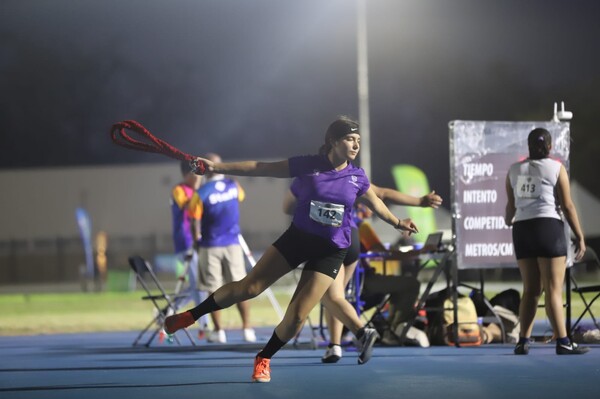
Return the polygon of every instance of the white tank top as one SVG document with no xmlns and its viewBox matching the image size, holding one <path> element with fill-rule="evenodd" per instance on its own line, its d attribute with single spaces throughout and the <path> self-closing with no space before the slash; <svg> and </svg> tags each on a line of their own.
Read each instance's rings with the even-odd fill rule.
<svg viewBox="0 0 600 399">
<path fill-rule="evenodd" d="M 556 187 L 561 167 L 561 163 L 555 160 L 548 158 L 536 160 L 527 159 L 512 165 L 509 170 L 509 177 L 512 188 L 514 192 L 516 212 L 515 215 L 515 222 L 518 221 L 545 217 L 549 218 L 562 219 L 562 213 L 556 193 Z"/>
</svg>

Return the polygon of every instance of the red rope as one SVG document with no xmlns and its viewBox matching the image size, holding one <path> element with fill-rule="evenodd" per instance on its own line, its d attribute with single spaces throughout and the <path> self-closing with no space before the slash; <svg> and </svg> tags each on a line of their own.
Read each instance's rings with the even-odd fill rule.
<svg viewBox="0 0 600 399">
<path fill-rule="evenodd" d="M 135 150 L 162 154 L 176 159 L 189 162 L 195 174 L 203 175 L 206 170 L 206 166 L 204 162 L 196 160 L 196 157 L 181 151 L 175 147 L 151 134 L 145 127 L 138 122 L 133 120 L 128 120 L 116 123 L 111 128 L 111 137 L 114 143 L 126 148 Z M 130 130 L 146 138 L 149 142 L 142 141 L 135 139 L 128 134 L 126 130 Z"/>
</svg>

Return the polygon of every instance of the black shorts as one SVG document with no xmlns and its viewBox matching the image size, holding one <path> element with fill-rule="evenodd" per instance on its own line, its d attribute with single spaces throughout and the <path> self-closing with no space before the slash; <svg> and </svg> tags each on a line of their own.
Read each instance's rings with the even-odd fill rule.
<svg viewBox="0 0 600 399">
<path fill-rule="evenodd" d="M 551 258 L 567 256 L 567 245 L 564 227 L 564 223 L 561 220 L 552 218 L 536 218 L 515 222 L 512 229 L 513 243 L 515 254 L 517 259 L 535 258 L 539 257 L 544 258 Z"/>
<path fill-rule="evenodd" d="M 359 232 L 358 228 L 351 228 L 351 243 L 349 248 L 343 261 L 343 266 L 347 266 L 352 264 L 358 260 L 360 255 L 360 243 Z"/>
<path fill-rule="evenodd" d="M 327 275 L 335 279 L 347 253 L 348 248 L 338 248 L 330 241 L 322 237 L 302 231 L 292 224 L 273 244 L 273 245 L 282 255 L 287 261 L 292 269 L 296 268 L 302 263 L 306 262 L 304 269 L 319 272 Z"/>
</svg>

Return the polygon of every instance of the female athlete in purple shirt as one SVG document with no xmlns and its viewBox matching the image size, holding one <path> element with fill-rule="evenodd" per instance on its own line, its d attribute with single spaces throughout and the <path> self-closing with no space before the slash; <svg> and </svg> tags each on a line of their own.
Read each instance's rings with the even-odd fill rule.
<svg viewBox="0 0 600 399">
<path fill-rule="evenodd" d="M 357 156 L 360 146 L 359 124 L 348 117 L 339 117 L 328 127 L 325 137 L 325 143 L 319 155 L 299 156 L 276 162 L 263 162 L 251 161 L 224 163 L 216 163 L 203 159 L 209 171 L 225 174 L 243 176 L 258 176 L 287 178 L 294 177 L 299 180 L 297 203 L 291 226 L 267 249 L 262 257 L 244 279 L 224 285 L 198 306 L 188 311 L 168 317 L 165 321 L 165 331 L 171 334 L 180 329 L 188 327 L 203 315 L 255 297 L 283 276 L 302 263 L 306 262 L 296 289 L 282 321 L 275 329 L 271 338 L 255 359 L 252 380 L 256 382 L 270 382 L 270 358 L 299 332 L 309 313 L 320 300 L 334 280 L 342 264 L 351 241 L 351 209 L 356 201 L 364 203 L 381 219 L 398 229 L 413 233 L 418 232 L 417 227 L 410 219 L 399 220 L 375 194 L 364 171 L 351 163 Z M 374 329 L 362 328 L 354 332 L 357 338 L 359 349 L 358 364 L 365 364 L 369 359 L 378 334 Z M 351 306 L 329 309 L 335 316 L 343 321 L 348 317 L 347 312 L 355 312 Z"/>
</svg>

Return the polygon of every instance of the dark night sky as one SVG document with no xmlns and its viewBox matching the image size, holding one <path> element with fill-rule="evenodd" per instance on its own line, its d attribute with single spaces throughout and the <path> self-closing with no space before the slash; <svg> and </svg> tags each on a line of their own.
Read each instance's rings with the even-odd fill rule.
<svg viewBox="0 0 600 399">
<path fill-rule="evenodd" d="M 338 114 L 358 115 L 356 87 L 356 7 L 351 0 L 212 0 L 52 0 L 3 0 L 0 4 L 0 169 L 90 164 L 164 162 L 166 158 L 121 149 L 110 142 L 107 131 L 112 123 L 126 119 L 137 119 L 157 135 L 190 153 L 219 152 L 226 158 L 280 158 L 317 151 L 328 123 Z M 564 100 L 573 113 L 571 166 L 574 177 L 599 196 L 600 185 L 589 172 L 600 149 L 597 127 L 600 122 L 600 2 L 593 0 L 368 0 L 368 18 L 372 159 L 372 180 L 378 185 L 394 185 L 389 171 L 392 164 L 409 163 L 424 169 L 433 188 L 449 199 L 448 122 L 455 119 L 492 120 L 550 120 L 553 102 Z"/>
</svg>

